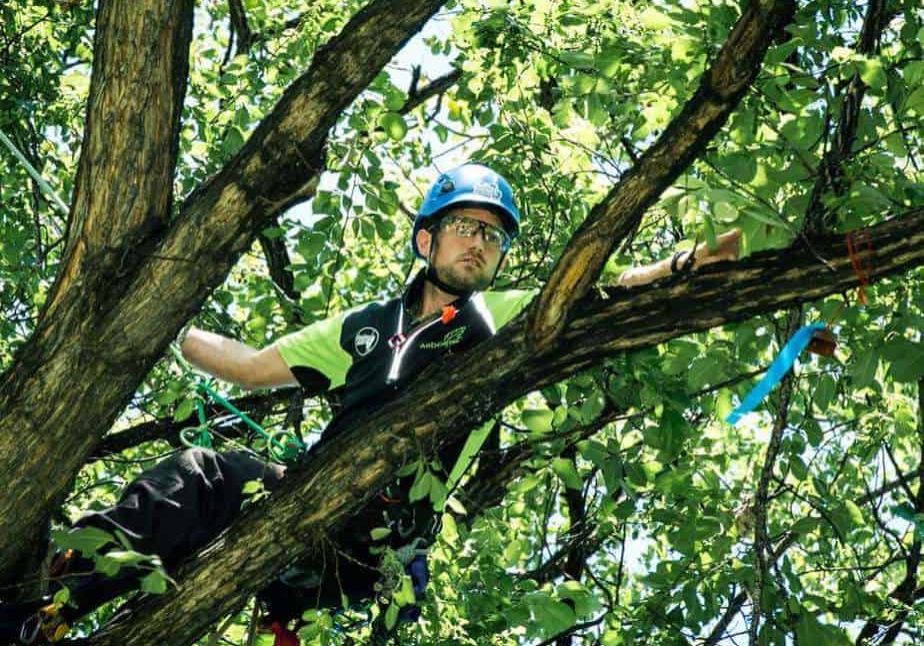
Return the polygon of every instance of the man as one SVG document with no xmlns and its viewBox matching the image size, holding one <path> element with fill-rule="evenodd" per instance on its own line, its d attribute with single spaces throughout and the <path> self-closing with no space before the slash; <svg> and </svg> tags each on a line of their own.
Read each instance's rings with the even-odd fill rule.
<svg viewBox="0 0 924 646">
<path fill-rule="evenodd" d="M 399 298 L 364 305 L 311 325 L 259 351 L 216 334 L 192 328 L 181 342 L 184 356 L 203 371 L 249 389 L 299 384 L 340 390 L 342 407 L 323 433 L 322 442 L 351 427 L 357 420 L 395 397 L 429 363 L 445 354 L 464 351 L 490 337 L 528 304 L 535 291 L 488 292 L 520 227 L 520 215 L 507 180 L 480 164 L 466 164 L 441 175 L 426 196 L 414 224 L 411 243 L 414 253 L 427 264 Z M 284 478 L 284 466 L 266 463 L 247 453 L 192 449 L 170 456 L 130 484 L 115 507 L 83 516 L 75 526 L 122 532 L 139 552 L 158 555 L 168 570 L 215 538 L 239 513 L 246 481 L 261 480 L 270 490 Z M 279 644 L 298 643 L 286 624 L 308 607 L 340 605 L 343 593 L 353 602 L 373 596 L 379 577 L 379 557 L 387 547 L 403 555 L 402 567 L 411 575 L 418 600 L 429 577 L 421 550 L 435 533 L 433 509 L 428 501 L 409 502 L 410 476 L 386 488 L 335 537 L 327 568 L 291 568 L 261 594 Z M 0 643 L 40 643 L 62 639 L 71 621 L 136 585 L 138 572 L 126 567 L 115 578 L 93 573 L 93 562 L 81 555 L 67 554 L 58 556 L 52 570 L 52 581 L 69 589 L 70 603 L 62 607 L 43 599 L 28 604 L 0 604 Z M 737 257 L 737 232 L 721 236 L 717 250 L 696 249 L 692 261 L 685 251 L 668 260 L 624 273 L 619 282 L 627 286 L 648 283 L 694 261 L 698 265 Z M 463 445 L 459 443 L 442 449 L 438 458 L 446 470 L 453 468 Z M 385 540 L 373 541 L 368 530 L 383 525 L 393 530 Z M 415 619 L 415 608 L 404 611 L 408 619 Z"/>
</svg>

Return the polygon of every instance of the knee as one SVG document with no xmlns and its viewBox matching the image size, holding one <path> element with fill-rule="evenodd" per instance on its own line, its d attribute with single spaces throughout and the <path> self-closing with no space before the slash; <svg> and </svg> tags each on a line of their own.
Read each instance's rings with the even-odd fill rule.
<svg viewBox="0 0 924 646">
<path fill-rule="evenodd" d="M 196 446 L 185 449 L 178 454 L 178 461 L 191 462 L 201 466 L 207 462 L 214 461 L 216 454 L 216 450 L 209 448 Z"/>
</svg>

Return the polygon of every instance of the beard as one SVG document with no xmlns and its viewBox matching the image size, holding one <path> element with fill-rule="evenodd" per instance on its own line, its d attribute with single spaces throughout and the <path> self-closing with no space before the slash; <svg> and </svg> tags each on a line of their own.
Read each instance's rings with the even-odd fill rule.
<svg viewBox="0 0 924 646">
<path fill-rule="evenodd" d="M 473 271 L 466 271 L 460 268 L 456 264 L 452 264 L 442 267 L 434 267 L 438 278 L 451 287 L 460 291 L 482 291 L 490 287 L 493 277 L 493 273 L 485 262 L 485 264 Z"/>
</svg>

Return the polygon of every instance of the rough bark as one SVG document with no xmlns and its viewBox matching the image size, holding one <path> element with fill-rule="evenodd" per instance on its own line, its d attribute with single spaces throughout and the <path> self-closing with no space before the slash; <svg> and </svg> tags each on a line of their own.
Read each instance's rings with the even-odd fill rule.
<svg viewBox="0 0 924 646">
<path fill-rule="evenodd" d="M 813 239 L 813 249 L 829 260 L 825 266 L 803 245 L 762 254 L 746 261 L 711 265 L 683 282 L 672 281 L 634 290 L 614 289 L 610 299 L 580 303 L 560 338 L 544 353 L 536 353 L 527 343 L 527 325 L 522 315 L 475 351 L 451 357 L 427 369 L 402 396 L 353 429 L 322 446 L 302 464 L 290 471 L 283 486 L 264 503 L 248 510 L 223 538 L 177 573 L 178 588 L 163 596 L 146 600 L 89 641 L 95 645 L 185 644 L 266 584 L 274 572 L 296 559 L 307 557 L 325 534 L 337 528 L 421 449 L 432 454 L 441 444 L 457 440 L 468 430 L 525 393 L 556 382 L 617 353 L 650 346 L 683 335 L 839 293 L 857 285 L 842 236 Z M 924 208 L 903 217 L 866 230 L 875 251 L 870 278 L 874 280 L 924 265 Z"/>
<path fill-rule="evenodd" d="M 607 260 L 617 245 L 638 226 L 646 210 L 697 156 L 722 127 L 756 76 L 772 39 L 792 18 L 795 4 L 790 0 L 755 0 L 744 12 L 709 69 L 704 74 L 698 89 L 660 137 L 641 157 L 638 162 L 595 208 L 571 239 L 556 264 L 531 313 L 531 342 L 540 350 L 547 348 L 561 331 L 571 309 L 588 291 L 597 280 Z"/>
<path fill-rule="evenodd" d="M 120 297 L 142 254 L 165 228 L 171 207 L 180 113 L 184 100 L 193 17 L 193 0 L 171 2 L 112 0 L 100 2 L 96 19 L 94 55 L 84 141 L 78 166 L 65 255 L 34 335 L 0 381 L 0 462 L 9 475 L 7 493 L 0 502 L 0 579 L 39 533 L 40 524 L 79 466 L 71 460 L 59 473 L 58 458 L 68 455 L 83 434 L 69 424 L 75 409 L 93 410 L 83 402 L 92 400 L 96 383 L 118 367 L 107 362 L 106 349 L 96 334 Z M 131 393 L 127 390 L 111 403 L 110 420 Z"/>
<path fill-rule="evenodd" d="M 131 226 L 113 222 L 95 205 L 108 194 L 111 176 L 90 175 L 99 166 L 82 161 L 89 206 L 74 209 L 71 255 L 42 323 L 0 380 L 0 467 L 5 475 L 5 492 L 0 498 L 0 518 L 18 521 L 0 523 L 0 582 L 12 579 L 22 546 L 39 531 L 41 521 L 185 321 L 190 319 L 269 220 L 314 190 L 327 134 L 345 107 L 358 95 L 410 37 L 435 13 L 444 0 L 399 3 L 395 0 L 376 0 L 359 12 L 334 39 L 317 51 L 309 69 L 288 88 L 278 103 L 228 165 L 186 198 L 170 228 L 144 237 L 142 244 L 121 246 L 151 222 L 151 208 L 139 208 L 144 196 L 131 194 L 111 206 L 113 214 L 131 219 Z M 105 131 L 106 119 L 93 120 L 93 103 L 113 99 L 107 92 L 93 92 L 86 136 L 92 143 L 96 126 Z M 136 44 L 123 53 L 122 63 L 148 49 Z M 151 33 L 163 40 L 173 42 L 169 26 L 161 20 L 162 30 Z M 124 157 L 109 172 L 130 171 L 132 162 Z M 113 260 L 102 251 L 113 240 L 120 244 Z M 109 238 L 105 226 L 122 229 L 122 238 Z M 107 31 L 100 28 L 98 38 L 105 41 Z M 122 13 L 138 13 L 136 5 Z"/>
</svg>

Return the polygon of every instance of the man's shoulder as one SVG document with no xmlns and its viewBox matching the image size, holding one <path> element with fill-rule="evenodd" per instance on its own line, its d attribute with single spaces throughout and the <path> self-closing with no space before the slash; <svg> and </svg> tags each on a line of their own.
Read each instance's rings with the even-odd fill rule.
<svg viewBox="0 0 924 646">
<path fill-rule="evenodd" d="M 494 319 L 495 325 L 498 329 L 505 325 L 519 314 L 532 300 L 538 292 L 538 289 L 505 289 L 488 291 L 480 293 L 484 303 Z"/>
</svg>

